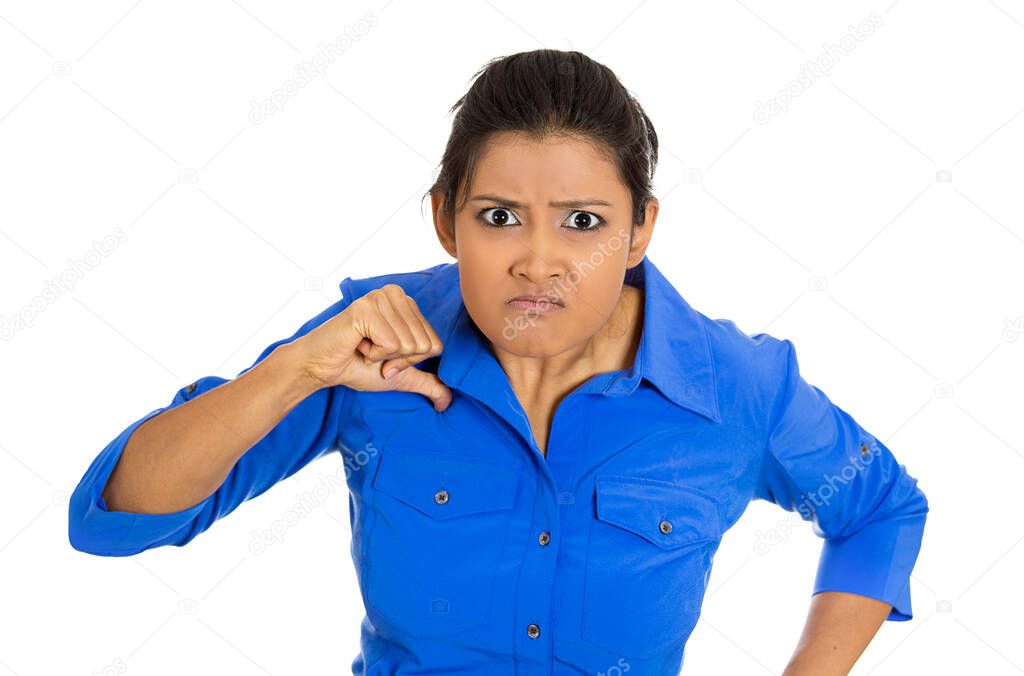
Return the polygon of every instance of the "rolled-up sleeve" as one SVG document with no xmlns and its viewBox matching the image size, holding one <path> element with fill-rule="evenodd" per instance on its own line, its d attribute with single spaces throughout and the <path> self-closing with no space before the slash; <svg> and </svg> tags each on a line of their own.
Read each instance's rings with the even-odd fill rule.
<svg viewBox="0 0 1024 676">
<path fill-rule="evenodd" d="M 801 377 L 792 341 L 783 339 L 785 350 L 782 385 L 776 398 L 756 494 L 800 515 L 824 541 L 812 594 L 824 591 L 842 591 L 870 597 L 893 605 L 887 620 L 903 621 L 913 619 L 909 580 L 921 546 L 928 507 L 927 498 L 889 448 L 857 423 L 849 414 Z"/>
<path fill-rule="evenodd" d="M 102 493 L 132 433 L 146 421 L 162 412 L 180 405 L 228 381 L 223 377 L 208 375 L 178 390 L 169 404 L 151 411 L 128 426 L 95 457 L 71 495 L 69 503 L 69 541 L 75 550 L 102 556 L 128 556 L 155 547 L 166 545 L 183 546 L 248 499 L 258 496 L 275 484 L 289 477 L 310 462 L 336 447 L 348 389 L 342 386 L 321 389 L 301 401 L 273 428 L 238 460 L 218 489 L 199 503 L 178 512 L 162 514 L 145 514 L 107 510 Z M 343 310 L 348 304 L 348 299 L 342 298 L 300 327 L 291 337 L 277 341 L 266 347 L 253 364 L 239 372 L 239 376 L 251 369 L 280 345 L 298 338 Z"/>
</svg>

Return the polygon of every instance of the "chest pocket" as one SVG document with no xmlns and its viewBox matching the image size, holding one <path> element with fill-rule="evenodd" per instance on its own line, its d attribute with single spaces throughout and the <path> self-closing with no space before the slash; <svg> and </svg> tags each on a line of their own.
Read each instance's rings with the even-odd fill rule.
<svg viewBox="0 0 1024 676">
<path fill-rule="evenodd" d="M 501 561 L 523 467 L 480 457 L 469 457 L 402 446 L 385 447 L 372 485 L 374 490 L 372 510 L 374 521 L 369 532 L 364 561 L 363 592 L 367 613 L 376 626 L 382 619 L 415 637 L 442 637 L 478 626 L 490 620 L 494 578 Z"/>
<path fill-rule="evenodd" d="M 711 561 L 723 533 L 723 518 L 718 500 L 705 491 L 683 484 L 638 477 L 598 475 L 595 480 L 595 511 L 587 550 L 582 625 L 583 638 L 621 656 L 649 657 L 681 647 L 696 624 L 711 568 Z"/>
</svg>

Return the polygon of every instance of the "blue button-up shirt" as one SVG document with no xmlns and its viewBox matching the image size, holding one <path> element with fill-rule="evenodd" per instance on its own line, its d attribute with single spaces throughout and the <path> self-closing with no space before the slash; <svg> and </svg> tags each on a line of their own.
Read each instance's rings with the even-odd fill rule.
<svg viewBox="0 0 1024 676">
<path fill-rule="evenodd" d="M 527 418 L 489 344 L 469 316 L 461 298 L 457 263 L 341 282 L 342 297 L 288 338 L 269 345 L 257 360 L 344 310 L 353 299 L 388 283 L 398 284 L 412 297 L 444 343 L 444 352 L 416 366 L 436 373 L 454 391 L 451 406 L 440 414 L 423 395 L 405 392 L 364 392 L 341 386 L 323 389 L 306 398 L 238 461 L 218 491 L 188 509 L 172 514 L 135 514 L 108 510 L 100 495 L 130 435 L 143 421 L 227 381 L 211 374 L 177 391 L 171 403 L 134 422 L 97 455 L 70 499 L 69 537 L 76 550 L 120 557 L 163 545 L 183 546 L 239 506 L 328 452 L 340 452 L 350 493 L 351 552 L 366 613 L 361 625 L 361 651 L 351 664 L 355 674 L 415 673 L 542 675 L 591 673 L 678 674 L 686 643 L 697 621 L 715 553 L 725 532 L 736 523 L 752 498 L 771 501 L 811 523 L 823 546 L 813 590 L 851 592 L 890 603 L 889 621 L 912 619 L 909 580 L 920 547 L 928 506 L 924 493 L 887 447 L 800 375 L 792 342 L 762 333 L 748 336 L 729 320 L 709 318 L 691 307 L 647 257 L 625 279 L 645 291 L 642 339 L 631 368 L 594 375 L 561 401 L 553 418 L 546 459 L 537 446 Z"/>
</svg>

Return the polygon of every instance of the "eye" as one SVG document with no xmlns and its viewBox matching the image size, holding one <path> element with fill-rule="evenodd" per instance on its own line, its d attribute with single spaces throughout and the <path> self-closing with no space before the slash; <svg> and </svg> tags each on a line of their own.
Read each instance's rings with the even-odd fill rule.
<svg viewBox="0 0 1024 676">
<path fill-rule="evenodd" d="M 484 208 L 479 214 L 478 218 L 484 225 L 492 227 L 505 227 L 509 225 L 516 225 L 521 224 L 510 210 L 503 207 Z M 492 212 L 489 217 L 488 212 Z"/>
<path fill-rule="evenodd" d="M 569 228 L 581 231 L 589 231 L 597 229 L 605 223 L 600 216 L 591 212 L 578 210 L 570 213 L 566 220 Z"/>
</svg>

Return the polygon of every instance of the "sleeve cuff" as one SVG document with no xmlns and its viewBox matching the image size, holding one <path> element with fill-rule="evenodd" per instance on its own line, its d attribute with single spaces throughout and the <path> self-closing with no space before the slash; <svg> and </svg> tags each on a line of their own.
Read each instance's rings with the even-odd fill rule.
<svg viewBox="0 0 1024 676">
<path fill-rule="evenodd" d="M 889 603 L 893 608 L 885 620 L 906 621 L 913 618 L 910 594 L 910 575 L 915 563 L 923 534 L 925 515 L 910 518 L 874 522 L 848 536 L 824 541 L 812 595 L 824 591 L 839 591 L 857 594 Z"/>
<path fill-rule="evenodd" d="M 143 514 L 109 510 L 102 497 L 102 493 L 132 433 L 145 422 L 165 410 L 166 406 L 152 411 L 129 426 L 99 454 L 72 495 L 69 504 L 69 537 L 71 545 L 77 550 L 101 556 L 127 556 L 140 552 L 166 540 L 194 521 L 198 515 L 214 497 L 213 495 L 193 506 L 179 512 L 164 514 Z"/>
</svg>

